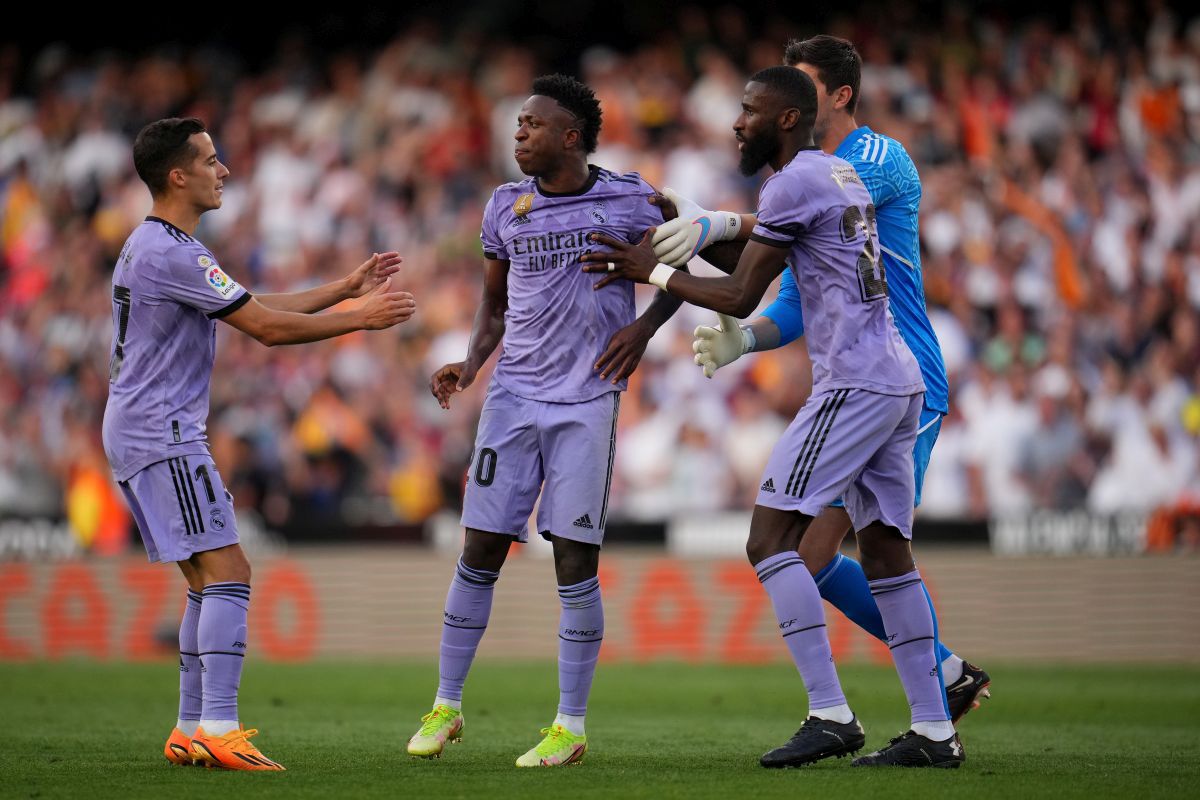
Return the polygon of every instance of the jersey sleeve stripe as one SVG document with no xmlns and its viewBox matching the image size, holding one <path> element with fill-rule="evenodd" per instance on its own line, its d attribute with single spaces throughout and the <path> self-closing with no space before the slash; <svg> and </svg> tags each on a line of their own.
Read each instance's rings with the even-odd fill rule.
<svg viewBox="0 0 1200 800">
<path fill-rule="evenodd" d="M 786 249 L 791 248 L 794 243 L 793 241 L 786 241 L 773 239 L 752 233 L 749 238 L 752 241 L 758 242 L 769 246 Z"/>
<path fill-rule="evenodd" d="M 763 228 L 777 234 L 795 237 L 799 232 L 800 228 L 799 224 L 779 225 L 767 223 L 760 220 L 757 224 Z"/>
<path fill-rule="evenodd" d="M 207 314 L 208 318 L 213 320 L 222 318 L 236 311 L 250 301 L 252 297 L 250 291 L 245 291 L 244 294 L 226 306 L 211 313 Z"/>
</svg>

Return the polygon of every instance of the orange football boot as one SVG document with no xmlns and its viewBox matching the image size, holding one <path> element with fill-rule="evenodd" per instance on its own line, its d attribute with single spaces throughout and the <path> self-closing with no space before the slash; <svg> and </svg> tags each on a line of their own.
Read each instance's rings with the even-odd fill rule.
<svg viewBox="0 0 1200 800">
<path fill-rule="evenodd" d="M 206 766 L 235 770 L 260 771 L 284 771 L 284 767 L 266 757 L 248 740 L 259 732 L 255 729 L 238 729 L 221 736 L 209 735 L 200 727 L 191 741 L 191 751 L 197 764 L 202 763 Z"/>
<path fill-rule="evenodd" d="M 192 739 L 177 728 L 173 728 L 164 748 L 164 755 L 171 763 L 182 766 L 193 766 L 193 756 L 191 750 Z"/>
</svg>

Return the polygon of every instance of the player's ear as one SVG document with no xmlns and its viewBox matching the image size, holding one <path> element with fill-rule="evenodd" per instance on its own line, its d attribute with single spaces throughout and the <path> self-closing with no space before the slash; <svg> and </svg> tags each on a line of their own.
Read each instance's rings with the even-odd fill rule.
<svg viewBox="0 0 1200 800">
<path fill-rule="evenodd" d="M 170 170 L 167 177 L 168 185 L 178 188 L 182 188 L 186 184 L 186 179 L 182 168 L 177 167 Z"/>
<path fill-rule="evenodd" d="M 580 130 L 576 128 L 567 128 L 564 132 L 564 149 L 570 150 L 580 145 L 582 134 Z"/>
<path fill-rule="evenodd" d="M 800 112 L 798 108 L 792 107 L 784 110 L 779 117 L 779 125 L 782 130 L 789 131 L 796 127 L 800 118 Z"/>
<path fill-rule="evenodd" d="M 833 101 L 833 108 L 836 110 L 842 110 L 846 108 L 851 101 L 853 94 L 852 88 L 848 84 L 840 87 L 834 92 Z"/>
</svg>

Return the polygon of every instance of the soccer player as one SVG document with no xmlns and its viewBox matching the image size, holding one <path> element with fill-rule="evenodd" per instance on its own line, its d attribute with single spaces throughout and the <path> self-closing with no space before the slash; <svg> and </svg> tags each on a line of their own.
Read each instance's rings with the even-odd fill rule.
<svg viewBox="0 0 1200 800">
<path fill-rule="evenodd" d="M 109 394 L 103 421 L 103 443 L 112 471 L 131 509 L 151 561 L 177 563 L 189 585 L 180 634 L 180 695 L 178 719 L 164 749 L 167 759 L 182 766 L 197 763 L 237 770 L 283 770 L 248 741 L 257 731 L 240 726 L 237 704 L 240 677 L 248 640 L 246 623 L 250 592 L 250 566 L 239 544 L 233 501 L 208 451 L 206 425 L 218 318 L 269 346 L 315 341 L 359 330 L 388 328 L 409 318 L 416 308 L 411 294 L 387 291 L 401 258 L 394 252 L 376 254 L 342 280 L 297 293 L 253 296 L 220 267 L 215 256 L 193 236 L 203 213 L 221 207 L 223 184 L 229 174 L 201 120 L 170 118 L 149 124 L 137 135 L 133 148 L 134 166 L 154 198 L 151 214 L 129 235 L 113 273 L 113 321 Z M 367 300 L 355 309 L 320 315 L 312 314 L 342 300 L 368 294 Z"/>
<path fill-rule="evenodd" d="M 816 87 L 806 73 L 784 65 L 759 71 L 749 81 L 734 129 L 741 151 L 741 172 L 750 176 L 769 163 L 775 172 L 761 187 L 756 224 L 730 277 L 698 278 L 659 263 L 648 238 L 634 247 L 605 236 L 598 237 L 612 252 L 584 255 L 587 271 L 607 271 L 600 261 L 616 264 L 612 277 L 651 282 L 688 302 L 740 318 L 750 313 L 786 264 L 801 287 L 814 377 L 813 393 L 771 453 L 752 518 L 746 552 L 775 608 L 780 630 L 809 692 L 809 716 L 789 742 L 761 757 L 765 767 L 795 766 L 859 751 L 866 737 L 842 692 L 830 650 L 819 591 L 796 548 L 815 517 L 837 498 L 843 498 L 857 535 L 867 577 L 889 635 L 891 652 L 912 709 L 912 729 L 880 752 L 855 760 L 856 765 L 897 764 L 954 767 L 964 761 L 962 746 L 949 718 L 937 669 L 935 622 L 910 548 L 914 487 L 911 463 L 925 389 L 918 364 L 893 324 L 875 228 L 875 211 L 869 195 L 853 166 L 816 148 L 812 135 L 818 109 Z"/>
<path fill-rule="evenodd" d="M 596 570 L 607 517 L 620 393 L 653 333 L 681 304 L 660 291 L 642 317 L 634 322 L 634 285 L 623 281 L 594 292 L 595 279 L 579 270 L 579 257 L 594 247 L 587 237 L 597 231 L 632 243 L 663 218 L 651 199 L 657 193 L 635 173 L 619 174 L 588 164 L 601 127 L 601 109 L 591 89 L 566 75 L 538 77 L 517 118 L 515 161 L 527 179 L 496 188 L 483 216 L 484 288 L 465 361 L 445 365 L 432 376 L 431 390 L 445 409 L 454 393 L 466 390 L 502 339 L 504 346 L 484 402 L 464 498 L 465 544 L 447 595 L 440 651 L 439 683 L 433 707 L 407 745 L 410 755 L 439 757 L 447 741 L 458 741 L 463 731 L 462 692 L 470 667 L 489 620 L 494 586 L 513 541 L 527 541 L 527 522 L 540 492 L 536 531 L 552 542 L 560 602 L 558 714 L 539 743 L 515 761 L 519 768 L 577 763 L 586 753 L 585 712 L 605 625 Z"/>
<path fill-rule="evenodd" d="M 859 125 L 854 117 L 859 94 L 861 59 L 850 41 L 821 34 L 803 41 L 793 40 L 786 45 L 785 62 L 808 73 L 818 89 L 818 111 L 814 131 L 815 144 L 853 165 L 870 193 L 875 209 L 881 258 L 888 281 L 891 308 L 900 333 L 916 357 L 927 388 L 914 455 L 915 487 L 914 505 L 919 505 L 924 474 L 944 416 L 948 411 L 948 382 L 940 346 L 925 309 L 917 219 L 922 187 L 915 166 L 900 142 Z M 852 524 L 840 501 L 825 509 L 807 530 L 798 549 L 814 576 L 822 596 L 877 639 L 887 642 L 884 625 L 860 564 L 839 553 L 839 546 Z M 696 330 L 696 361 L 708 376 L 747 352 L 768 350 L 786 345 L 805 333 L 800 293 L 790 271 L 784 271 L 778 298 L 751 324 L 740 328 L 735 320 L 723 315 L 717 328 L 702 326 Z M 714 230 L 707 242 L 717 234 L 732 237 L 731 226 L 747 232 L 754 224 L 751 216 L 743 228 L 738 214 L 707 212 L 666 190 L 689 210 L 657 230 L 655 250 L 661 259 L 677 266 L 705 245 L 700 236 L 705 218 L 726 230 Z M 957 656 L 939 641 L 939 659 L 952 721 L 956 722 L 990 693 L 987 672 Z"/>
</svg>

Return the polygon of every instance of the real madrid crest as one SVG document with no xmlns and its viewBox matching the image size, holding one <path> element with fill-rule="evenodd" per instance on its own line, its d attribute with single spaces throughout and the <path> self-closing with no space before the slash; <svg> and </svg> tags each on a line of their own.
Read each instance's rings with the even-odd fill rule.
<svg viewBox="0 0 1200 800">
<path fill-rule="evenodd" d="M 602 225 L 608 223 L 608 211 L 606 203 L 602 200 L 597 200 L 591 205 L 590 213 L 596 224 Z"/>
</svg>

